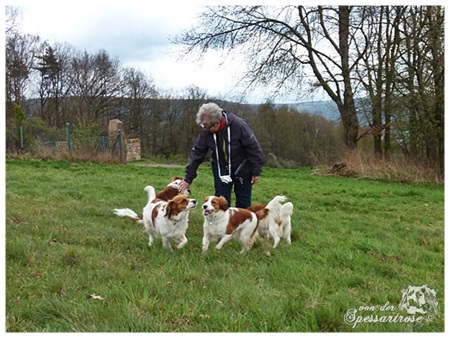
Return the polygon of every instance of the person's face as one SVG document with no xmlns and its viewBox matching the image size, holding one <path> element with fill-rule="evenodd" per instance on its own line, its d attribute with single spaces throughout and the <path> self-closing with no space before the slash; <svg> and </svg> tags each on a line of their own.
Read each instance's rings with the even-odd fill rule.
<svg viewBox="0 0 450 338">
<path fill-rule="evenodd" d="M 205 123 L 200 125 L 203 129 L 211 133 L 215 133 L 217 132 L 219 128 L 220 122 L 216 122 L 216 123 L 210 125 L 210 124 Z"/>
</svg>

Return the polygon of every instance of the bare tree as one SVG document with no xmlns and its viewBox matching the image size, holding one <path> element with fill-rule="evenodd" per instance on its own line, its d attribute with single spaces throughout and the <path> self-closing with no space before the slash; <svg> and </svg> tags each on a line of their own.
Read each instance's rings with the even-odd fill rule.
<svg viewBox="0 0 450 338">
<path fill-rule="evenodd" d="M 128 116 L 128 125 L 127 132 L 130 134 L 142 135 L 144 128 L 144 115 L 148 115 L 152 113 L 149 104 L 149 99 L 153 99 L 157 98 L 158 94 L 153 84 L 153 80 L 140 71 L 130 67 L 122 68 L 123 80 L 123 89 L 122 87 L 123 95 L 123 109 L 121 109 L 119 117 L 121 117 L 123 113 Z"/>
<path fill-rule="evenodd" d="M 431 164 L 438 164 L 442 174 L 444 173 L 444 69 L 445 62 L 444 57 L 444 8 L 437 6 L 424 6 L 422 7 L 409 7 L 402 18 L 401 25 L 403 42 L 401 46 L 401 57 L 402 61 L 397 82 L 397 89 L 405 108 L 404 121 L 408 124 L 407 141 L 409 145 L 408 153 L 412 158 L 426 161 Z"/>
<path fill-rule="evenodd" d="M 180 143 L 180 149 L 182 154 L 187 155 L 189 154 L 193 144 L 199 132 L 199 128 L 195 121 L 196 114 L 201 104 L 205 102 L 207 95 L 206 91 L 202 89 L 195 85 L 192 85 L 185 88 L 185 92 L 182 100 L 183 104 L 181 114 Z"/>
<path fill-rule="evenodd" d="M 359 14 L 362 18 L 363 25 L 362 34 L 365 41 L 362 45 L 367 46 L 366 50 L 360 50 L 359 44 L 354 44 L 362 61 L 357 66 L 355 74 L 362 85 L 362 97 L 367 97 L 367 107 L 368 122 L 370 129 L 359 137 L 369 134 L 373 135 L 375 155 L 381 157 L 383 153 L 382 141 L 384 136 L 384 154 L 387 159 L 390 155 L 391 143 L 390 133 L 392 118 L 395 102 L 393 93 L 395 84 L 396 68 L 399 59 L 400 41 L 400 35 L 399 24 L 406 7 L 372 6 L 360 8 Z"/>
<path fill-rule="evenodd" d="M 336 159 L 336 155 L 340 154 L 343 147 L 343 142 L 339 139 L 338 132 L 338 128 L 331 122 L 320 116 L 313 115 L 283 106 L 278 108 L 273 104 L 269 102 L 259 106 L 257 113 L 257 117 L 252 125 L 254 130 L 269 161 L 277 161 L 270 164 L 281 165 L 285 164 L 289 166 L 293 164 L 302 166 L 314 164 L 318 162 L 322 163 Z"/>
<path fill-rule="evenodd" d="M 352 15 L 352 7 L 346 6 L 314 7 L 294 6 L 278 7 L 256 6 L 221 6 L 217 7 L 209 7 L 201 14 L 199 26 L 183 33 L 173 41 L 186 46 L 186 53 L 197 51 L 204 53 L 211 49 L 232 50 L 239 48 L 247 55 L 248 70 L 242 77 L 248 81 L 248 86 L 273 84 L 278 90 L 287 86 L 291 88 L 296 87 L 299 94 L 305 82 L 316 88 L 322 88 L 337 105 L 340 113 L 345 133 L 344 137 L 347 147 L 351 149 L 356 148 L 359 126 L 353 95 L 352 72 L 358 60 L 351 54 L 352 46 L 356 40 L 355 36 L 361 28 L 361 22 L 356 21 L 358 17 Z"/>
<path fill-rule="evenodd" d="M 103 122 L 105 125 L 111 117 L 116 114 L 115 108 L 120 104 L 118 97 L 121 92 L 121 84 L 118 60 L 110 58 L 109 54 L 106 51 L 102 50 L 97 53 L 92 55 L 86 52 L 73 57 L 71 64 L 70 78 L 71 88 L 71 94 L 77 101 L 76 107 L 78 119 L 90 122 Z"/>
<path fill-rule="evenodd" d="M 62 127 L 62 122 L 59 116 L 61 111 L 60 106 L 61 106 L 60 102 L 63 96 L 62 65 L 58 57 L 54 48 L 46 43 L 42 45 L 43 50 L 43 54 L 35 56 L 38 60 L 37 64 L 34 68 L 39 72 L 40 76 L 39 86 L 38 90 L 40 99 L 40 111 L 42 119 L 49 125 L 52 126 Z"/>
<path fill-rule="evenodd" d="M 20 8 L 12 6 L 5 6 L 5 22 L 6 20 L 5 29 L 6 36 L 10 35 L 14 33 L 17 33 L 19 24 L 18 25 L 17 19 L 20 13 Z"/>
<path fill-rule="evenodd" d="M 7 117 L 14 117 L 14 104 L 25 105 L 25 96 L 29 86 L 29 78 L 34 62 L 34 55 L 36 54 L 39 42 L 39 37 L 30 35 L 22 35 L 18 33 L 11 33 L 6 38 L 5 68 L 6 74 L 5 78 L 6 84 L 6 109 Z"/>
</svg>

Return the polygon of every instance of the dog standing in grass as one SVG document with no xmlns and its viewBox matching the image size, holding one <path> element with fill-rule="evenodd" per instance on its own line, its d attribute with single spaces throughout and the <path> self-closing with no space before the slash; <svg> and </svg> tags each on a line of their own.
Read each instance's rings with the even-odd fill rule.
<svg viewBox="0 0 450 338">
<path fill-rule="evenodd" d="M 274 198 L 267 204 L 259 204 L 248 207 L 247 209 L 255 213 L 258 219 L 259 224 L 258 227 L 258 232 L 265 237 L 272 237 L 274 241 L 273 249 L 275 249 L 278 245 L 282 237 L 288 244 L 291 244 L 291 218 L 293 211 L 293 205 L 290 201 L 284 204 L 280 204 L 286 200 L 286 196 L 279 195 Z"/>
<path fill-rule="evenodd" d="M 135 220 L 137 223 L 144 224 L 144 227 L 149 236 L 149 246 L 152 246 L 155 237 L 161 237 L 164 247 L 169 250 L 173 250 L 170 242 L 174 240 L 177 249 L 181 249 L 187 244 L 188 240 L 185 234 L 188 228 L 189 216 L 189 212 L 196 207 L 197 201 L 186 196 L 187 192 L 183 194 L 178 194 L 178 186 L 175 179 L 162 191 L 157 194 L 152 186 L 146 186 L 144 190 L 148 193 L 148 202 L 143 211 L 143 215 L 141 219 L 133 210 L 127 208 L 123 209 L 114 209 L 114 213 L 118 216 L 123 217 L 128 217 Z M 168 201 L 160 198 L 170 198 Z"/>
<path fill-rule="evenodd" d="M 202 247 L 203 252 L 207 251 L 211 241 L 218 241 L 216 249 L 221 250 L 224 244 L 233 238 L 239 241 L 242 245 L 241 254 L 249 250 L 253 244 L 257 231 L 258 222 L 256 214 L 246 209 L 236 208 L 230 208 L 225 197 L 207 196 L 202 207 L 204 217 Z"/>
</svg>

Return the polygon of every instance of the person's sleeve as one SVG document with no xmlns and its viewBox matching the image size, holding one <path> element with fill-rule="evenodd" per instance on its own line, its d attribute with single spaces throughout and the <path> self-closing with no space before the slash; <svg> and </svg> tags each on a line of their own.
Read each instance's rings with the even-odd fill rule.
<svg viewBox="0 0 450 338">
<path fill-rule="evenodd" d="M 261 172 L 262 172 L 262 168 L 265 163 L 265 157 L 262 149 L 259 142 L 256 137 L 253 131 L 245 121 L 242 125 L 242 139 L 241 137 L 243 147 L 246 149 L 247 156 L 252 166 L 252 176 L 260 176 Z"/>
<path fill-rule="evenodd" d="M 191 150 L 190 157 L 189 161 L 186 167 L 185 174 L 185 179 L 184 179 L 187 183 L 191 184 L 197 176 L 197 170 L 200 165 L 204 160 L 208 151 L 208 147 L 205 141 L 204 137 L 201 132 L 195 141 Z"/>
</svg>

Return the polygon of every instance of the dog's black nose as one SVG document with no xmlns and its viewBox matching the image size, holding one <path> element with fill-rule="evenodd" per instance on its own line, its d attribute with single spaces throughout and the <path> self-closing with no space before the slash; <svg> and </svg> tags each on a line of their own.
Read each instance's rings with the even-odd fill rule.
<svg viewBox="0 0 450 338">
<path fill-rule="evenodd" d="M 205 205 L 203 205 L 203 209 L 206 209 L 208 207 Z"/>
</svg>

